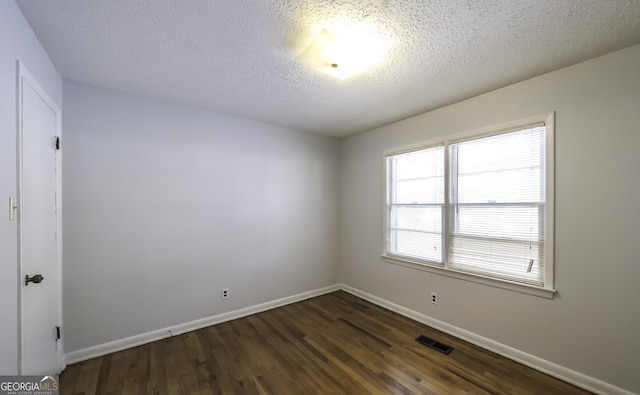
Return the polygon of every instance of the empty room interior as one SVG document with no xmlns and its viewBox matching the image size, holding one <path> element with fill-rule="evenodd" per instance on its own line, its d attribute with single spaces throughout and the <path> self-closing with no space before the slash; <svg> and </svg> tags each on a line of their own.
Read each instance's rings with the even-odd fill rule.
<svg viewBox="0 0 640 395">
<path fill-rule="evenodd" d="M 640 1 L 485 0 L 448 2 L 383 0 L 212 1 L 208 0 L 1 0 L 0 5 L 0 195 L 4 206 L 0 227 L 0 376 L 54 376 L 60 393 L 408 394 L 638 394 L 640 385 Z"/>
</svg>

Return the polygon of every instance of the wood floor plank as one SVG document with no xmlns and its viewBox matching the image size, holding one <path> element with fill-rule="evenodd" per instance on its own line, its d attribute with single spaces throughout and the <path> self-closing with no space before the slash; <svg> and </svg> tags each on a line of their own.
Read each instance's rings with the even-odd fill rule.
<svg viewBox="0 0 640 395">
<path fill-rule="evenodd" d="M 78 381 L 69 383 L 71 385 L 62 385 L 62 381 L 66 371 L 60 376 L 60 381 L 63 394 L 93 394 L 97 391 L 100 374 L 100 368 L 105 358 L 98 358 L 90 360 L 74 365 L 74 368 L 79 369 L 79 374 L 76 376 Z"/>
<path fill-rule="evenodd" d="M 278 395 L 373 394 L 472 394 L 477 395 L 500 394 L 527 395 L 553 394 L 584 395 L 588 392 L 394 313 L 344 292 L 339 291 L 268 311 L 68 366 L 60 377 L 61 393 L 65 395 L 196 394 Z M 422 345 L 414 340 L 420 333 L 454 347 L 452 354 L 445 355 Z"/>
</svg>

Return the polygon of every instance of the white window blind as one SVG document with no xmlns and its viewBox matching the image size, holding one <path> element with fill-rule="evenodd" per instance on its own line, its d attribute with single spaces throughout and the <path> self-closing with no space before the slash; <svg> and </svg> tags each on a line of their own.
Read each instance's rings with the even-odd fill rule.
<svg viewBox="0 0 640 395">
<path fill-rule="evenodd" d="M 543 286 L 544 228 L 545 191 L 544 167 L 545 127 L 541 125 L 509 133 L 458 142 L 449 146 L 450 170 L 450 191 L 451 217 L 449 235 L 448 265 L 452 269 L 539 286 Z"/>
<path fill-rule="evenodd" d="M 386 155 L 386 235 L 385 256 L 416 264 L 426 265 L 452 274 L 488 278 L 553 290 L 552 255 L 545 250 L 553 247 L 553 228 L 544 225 L 553 224 L 553 203 L 547 203 L 548 192 L 553 193 L 553 128 L 549 129 L 546 122 L 553 122 L 553 114 L 546 118 L 536 117 L 526 123 L 513 123 L 499 131 L 484 130 L 480 135 L 467 134 L 452 141 L 444 140 L 428 146 Z M 551 150 L 551 158 L 547 157 L 547 149 Z"/>
<path fill-rule="evenodd" d="M 442 145 L 421 150 L 387 157 L 388 192 L 387 203 L 388 226 L 387 243 L 387 253 L 402 255 L 416 259 L 439 263 L 443 263 L 443 249 L 442 245 L 444 192 L 444 146 Z"/>
</svg>

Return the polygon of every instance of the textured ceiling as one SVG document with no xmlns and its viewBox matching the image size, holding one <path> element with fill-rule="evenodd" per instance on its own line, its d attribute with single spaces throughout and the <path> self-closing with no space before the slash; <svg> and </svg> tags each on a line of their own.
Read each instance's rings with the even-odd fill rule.
<svg viewBox="0 0 640 395">
<path fill-rule="evenodd" d="M 18 4 L 59 71 L 67 79 L 184 103 L 246 118 L 331 136 L 342 137 L 364 131 L 619 49 L 640 43 L 640 2 L 634 0 L 263 0 L 17 0 Z M 372 35 L 387 52 L 379 64 L 340 81 L 300 63 L 296 57 L 324 27 L 335 32 L 345 28 L 372 29 Z"/>
</svg>

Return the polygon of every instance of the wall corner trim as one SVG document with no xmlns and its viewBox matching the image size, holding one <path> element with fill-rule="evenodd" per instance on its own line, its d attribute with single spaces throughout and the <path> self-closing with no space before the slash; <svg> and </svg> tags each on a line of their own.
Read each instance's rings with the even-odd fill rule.
<svg viewBox="0 0 640 395">
<path fill-rule="evenodd" d="M 340 284 L 340 289 L 384 308 L 468 342 L 534 369 L 597 394 L 608 395 L 634 395 L 634 393 L 608 383 L 516 349 L 487 338 L 404 307 L 345 284 Z"/>
</svg>

